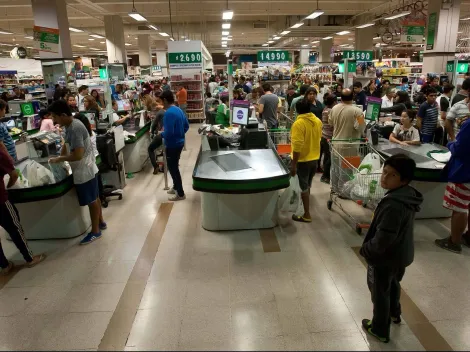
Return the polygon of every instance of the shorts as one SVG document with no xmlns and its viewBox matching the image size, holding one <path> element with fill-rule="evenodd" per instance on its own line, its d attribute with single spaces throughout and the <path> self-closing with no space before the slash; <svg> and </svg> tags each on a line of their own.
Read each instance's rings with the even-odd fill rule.
<svg viewBox="0 0 470 352">
<path fill-rule="evenodd" d="M 94 178 L 82 184 L 76 184 L 75 186 L 78 198 L 79 204 L 81 206 L 86 206 L 96 201 L 99 195 L 98 178 L 96 174 Z"/>
<path fill-rule="evenodd" d="M 318 160 L 312 160 L 314 161 L 302 162 L 298 162 L 297 165 L 297 173 L 299 180 L 300 187 L 302 191 L 302 193 L 308 192 L 311 186 L 313 178 L 317 170 L 318 162 Z"/>
<path fill-rule="evenodd" d="M 465 213 L 469 211 L 470 197 L 470 184 L 466 184 L 452 183 L 448 182 L 445 193 L 443 202 L 443 206 L 448 209 L 453 211 Z"/>
</svg>

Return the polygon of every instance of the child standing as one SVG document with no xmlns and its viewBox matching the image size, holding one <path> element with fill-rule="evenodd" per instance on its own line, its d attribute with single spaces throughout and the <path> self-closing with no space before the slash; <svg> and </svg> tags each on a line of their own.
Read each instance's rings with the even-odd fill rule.
<svg viewBox="0 0 470 352">
<path fill-rule="evenodd" d="M 412 179 L 416 166 L 415 161 L 403 154 L 396 154 L 385 161 L 381 181 L 381 186 L 388 191 L 385 196 L 380 202 L 375 211 L 372 223 L 359 253 L 366 259 L 368 264 L 367 281 L 371 294 L 373 305 L 373 320 L 363 319 L 362 326 L 367 332 L 381 341 L 387 343 L 390 339 L 390 327 L 391 321 L 397 324 L 401 322 L 400 289 L 400 284 L 405 272 L 405 268 L 413 262 L 414 252 L 413 226 L 415 214 L 423 200 L 422 195 L 415 189 L 409 185 Z"/>
</svg>

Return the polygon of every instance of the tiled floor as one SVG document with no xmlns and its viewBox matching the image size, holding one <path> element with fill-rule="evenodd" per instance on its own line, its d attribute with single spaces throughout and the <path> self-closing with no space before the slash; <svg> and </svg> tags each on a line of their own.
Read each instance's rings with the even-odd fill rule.
<svg viewBox="0 0 470 352">
<path fill-rule="evenodd" d="M 351 248 L 360 246 L 363 238 L 357 235 L 337 210 L 330 212 L 325 207 L 330 188 L 315 179 L 312 189 L 313 224 L 293 224 L 286 216 L 275 231 L 281 252 L 264 253 L 259 231 L 208 232 L 200 227 L 200 195 L 191 188 L 191 178 L 200 143 L 195 126 L 191 126 L 185 151 L 180 164 L 188 200 L 174 204 L 154 258 L 138 265 L 150 265 L 140 295 L 135 297 L 135 306 L 128 306 L 124 292 L 138 292 L 142 278 L 133 278 L 134 267 L 150 231 L 154 228 L 160 204 L 167 199 L 161 175 L 153 176 L 148 168 L 128 182 L 123 201 L 113 201 L 104 212 L 109 228 L 102 239 L 86 247 L 77 246 L 80 238 L 60 241 L 35 241 L 30 244 L 35 252 L 46 251 L 50 257 L 36 268 L 20 270 L 0 291 L 0 350 L 66 350 L 98 349 L 118 309 L 125 309 L 133 321 L 117 349 L 140 350 L 424 350 L 423 346 L 409 325 L 392 326 L 392 342 L 386 346 L 369 339 L 360 328 L 360 319 L 371 316 L 370 296 L 365 281 L 365 267 Z M 433 245 L 432 240 L 448 232 L 449 220 L 416 221 L 416 259 L 405 275 L 403 287 L 411 299 L 454 350 L 470 350 L 470 301 L 468 294 L 470 287 L 470 249 L 460 255 L 444 252 Z M 3 239 L 2 243 L 8 256 L 16 261 L 22 261 L 12 243 Z M 367 218 L 371 216 L 352 203 L 347 208 Z"/>
</svg>

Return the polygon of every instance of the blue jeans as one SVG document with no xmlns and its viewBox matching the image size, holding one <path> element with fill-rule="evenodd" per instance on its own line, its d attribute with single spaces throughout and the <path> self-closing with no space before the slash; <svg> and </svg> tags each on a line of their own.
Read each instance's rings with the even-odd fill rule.
<svg viewBox="0 0 470 352">
<path fill-rule="evenodd" d="M 422 134 L 421 137 L 421 142 L 424 143 L 432 143 L 433 141 L 434 135 L 428 135 Z"/>
</svg>

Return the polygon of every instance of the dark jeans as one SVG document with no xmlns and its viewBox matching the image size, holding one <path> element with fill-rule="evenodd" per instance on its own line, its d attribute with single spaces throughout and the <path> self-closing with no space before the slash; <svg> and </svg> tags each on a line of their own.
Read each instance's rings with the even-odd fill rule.
<svg viewBox="0 0 470 352">
<path fill-rule="evenodd" d="M 321 146 L 320 159 L 322 154 L 324 156 L 323 161 L 323 174 L 322 178 L 326 179 L 330 179 L 331 158 L 331 156 L 330 147 L 328 142 L 327 139 L 322 137 L 321 140 Z"/>
<path fill-rule="evenodd" d="M 159 133 L 159 135 L 156 135 L 150 143 L 148 147 L 148 152 L 150 161 L 154 169 L 157 168 L 157 164 L 156 159 L 155 150 L 159 148 L 162 144 L 163 142 L 162 137 Z"/>
<path fill-rule="evenodd" d="M 33 255 L 27 244 L 27 242 L 25 238 L 23 229 L 21 225 L 18 211 L 14 205 L 7 200 L 6 202 L 0 205 L 0 224 L 10 236 L 15 245 L 23 256 L 27 262 L 31 262 Z M 8 267 L 9 263 L 7 259 L 4 254 L 2 247 L 0 242 L 0 267 L 4 268 Z"/>
<path fill-rule="evenodd" d="M 183 149 L 183 146 L 178 148 L 166 148 L 166 154 L 168 170 L 173 180 L 173 187 L 179 196 L 184 196 L 184 192 L 183 188 L 181 175 L 179 169 L 179 162 L 181 153 Z"/>
<path fill-rule="evenodd" d="M 391 316 L 395 317 L 399 317 L 401 313 L 400 297 L 401 289 L 400 283 L 405 273 L 405 267 L 400 268 L 377 266 L 373 266 L 369 265 L 367 273 L 367 281 L 373 304 L 372 331 L 381 337 L 390 337 L 390 332 Z"/>
</svg>

